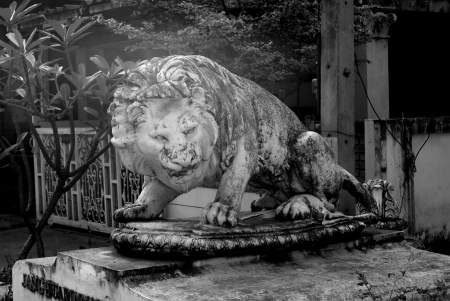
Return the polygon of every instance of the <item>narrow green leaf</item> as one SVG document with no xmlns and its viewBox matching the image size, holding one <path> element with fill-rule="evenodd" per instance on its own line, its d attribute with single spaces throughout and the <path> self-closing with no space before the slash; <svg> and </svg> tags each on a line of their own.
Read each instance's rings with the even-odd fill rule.
<svg viewBox="0 0 450 301">
<path fill-rule="evenodd" d="M 104 132 L 100 135 L 99 140 L 101 140 L 105 138 L 109 133 L 109 129 L 104 129 Z"/>
<path fill-rule="evenodd" d="M 66 36 L 67 41 L 69 42 L 69 39 L 70 37 L 75 31 L 83 22 L 86 19 L 82 17 L 79 17 L 74 23 L 70 24 L 70 25 L 67 31 Z"/>
<path fill-rule="evenodd" d="M 80 83 L 78 74 L 75 72 L 73 72 L 72 75 L 66 74 L 63 75 L 79 90 L 80 88 L 81 90 L 81 83 Z"/>
<path fill-rule="evenodd" d="M 60 22 L 61 21 L 47 19 L 47 21 L 58 34 L 61 38 L 61 41 L 64 45 L 66 40 L 66 38 L 65 40 L 66 32 L 64 25 Z"/>
<path fill-rule="evenodd" d="M 20 45 L 14 33 L 7 33 L 6 35 L 10 41 L 16 45 L 16 46 L 20 48 Z"/>
<path fill-rule="evenodd" d="M 78 36 L 74 39 L 69 42 L 71 44 L 75 43 L 77 41 L 80 39 L 81 39 L 90 34 L 92 33 L 90 32 L 86 32 L 88 33 L 84 33 Z"/>
<path fill-rule="evenodd" d="M 62 46 L 64 45 L 63 41 L 61 39 L 54 35 L 50 33 L 44 31 L 40 31 L 45 34 L 46 34 L 52 38 L 56 39 L 61 45 Z"/>
<path fill-rule="evenodd" d="M 10 4 L 9 9 L 13 12 L 15 12 L 17 6 L 17 2 L 14 1 Z"/>
<path fill-rule="evenodd" d="M 14 144 L 12 145 L 6 149 L 1 153 L 0 154 L 0 160 L 1 160 L 5 157 L 13 150 L 18 147 L 18 144 Z"/>
<path fill-rule="evenodd" d="M 58 51 L 58 50 L 54 48 L 60 46 L 59 44 L 54 44 L 50 45 L 47 45 L 36 48 L 30 51 L 35 52 L 37 52 L 47 49 L 51 48 L 53 50 Z M 60 51 L 58 52 L 62 52 L 64 51 Z"/>
<path fill-rule="evenodd" d="M 41 5 L 40 3 L 36 4 L 35 4 L 27 8 L 22 12 L 20 13 L 16 13 L 18 18 L 26 18 L 28 13 L 33 10 L 37 7 Z"/>
<path fill-rule="evenodd" d="M 24 8 L 28 5 L 31 0 L 25 0 L 17 7 L 16 12 L 16 14 L 20 14 Z"/>
<path fill-rule="evenodd" d="M 84 64 L 82 63 L 81 62 L 78 66 L 78 72 L 79 74 L 83 79 L 86 78 L 86 69 Z"/>
<path fill-rule="evenodd" d="M 25 58 L 26 58 L 26 59 L 31 65 L 31 67 L 34 67 L 36 62 L 35 55 L 34 57 L 33 53 L 28 53 Z"/>
<path fill-rule="evenodd" d="M 4 57 L 0 58 L 0 65 L 5 62 L 14 59 L 11 57 Z"/>
<path fill-rule="evenodd" d="M 120 67 L 122 66 L 115 66 L 115 64 L 113 64 L 114 68 L 111 69 L 114 69 L 112 73 L 112 75 L 115 75 L 124 68 Z"/>
<path fill-rule="evenodd" d="M 82 27 L 81 29 L 69 36 L 67 41 L 68 43 L 72 43 L 72 40 L 79 36 L 84 32 L 95 24 L 96 23 L 92 21 Z"/>
<path fill-rule="evenodd" d="M 105 93 L 106 88 L 107 88 L 106 84 L 106 80 L 104 76 L 100 74 L 100 75 L 96 77 L 97 82 L 100 90 L 102 93 Z"/>
<path fill-rule="evenodd" d="M 25 139 L 28 134 L 28 132 L 23 132 L 17 139 L 16 143 L 19 144 Z"/>
<path fill-rule="evenodd" d="M 12 13 L 10 9 L 8 8 L 0 8 L 0 17 L 2 17 L 8 24 L 10 21 Z"/>
<path fill-rule="evenodd" d="M 64 83 L 60 87 L 60 92 L 63 99 L 66 103 L 69 101 L 70 95 L 70 89 L 69 85 L 68 85 Z"/>
<path fill-rule="evenodd" d="M 16 39 L 19 44 L 21 49 L 24 51 L 25 51 L 25 46 L 23 38 L 20 32 L 15 28 L 13 28 L 13 31 Z"/>
<path fill-rule="evenodd" d="M 62 111 L 62 109 L 58 107 L 50 106 L 47 107 L 46 105 L 47 110 L 51 111 L 56 110 Z"/>
<path fill-rule="evenodd" d="M 89 107 L 84 107 L 84 110 L 88 113 L 92 115 L 98 119 L 101 120 L 103 119 L 98 112 L 97 110 L 96 112 L 96 110 Z"/>
<path fill-rule="evenodd" d="M 42 37 L 36 40 L 29 44 L 29 46 L 27 46 L 27 51 L 30 51 L 31 50 L 36 46 L 42 43 L 46 40 L 50 38 L 49 36 L 45 36 L 47 37 Z"/>
<path fill-rule="evenodd" d="M 1 137 L 6 144 L 7 146 L 11 146 L 11 144 L 6 138 L 2 136 L 3 137 Z"/>
<path fill-rule="evenodd" d="M 26 91 L 22 88 L 18 88 L 17 90 L 16 88 L 16 93 L 24 98 L 26 97 Z"/>
<path fill-rule="evenodd" d="M 99 55 L 95 55 L 95 56 L 90 58 L 94 63 L 100 67 L 104 68 L 109 70 L 109 65 L 105 59 L 101 56 Z"/>
<path fill-rule="evenodd" d="M 59 91 L 57 94 L 53 96 L 54 97 L 50 100 L 50 104 L 51 104 L 55 101 L 60 97 L 61 97 L 61 93 Z"/>
<path fill-rule="evenodd" d="M 94 128 L 90 129 L 80 132 L 82 133 L 80 134 L 84 134 L 96 132 L 96 129 Z"/>
<path fill-rule="evenodd" d="M 70 46 L 68 49 L 69 52 L 71 52 L 79 48 L 79 46 Z"/>
<path fill-rule="evenodd" d="M 122 69 L 124 69 L 123 62 L 120 58 L 121 57 L 117 57 L 115 60 L 115 61 L 118 65 L 122 67 Z"/>
<path fill-rule="evenodd" d="M 38 28 L 34 28 L 34 29 L 28 38 L 29 39 L 25 39 L 25 50 L 27 47 L 33 39 L 35 33 L 37 29 Z"/>
</svg>

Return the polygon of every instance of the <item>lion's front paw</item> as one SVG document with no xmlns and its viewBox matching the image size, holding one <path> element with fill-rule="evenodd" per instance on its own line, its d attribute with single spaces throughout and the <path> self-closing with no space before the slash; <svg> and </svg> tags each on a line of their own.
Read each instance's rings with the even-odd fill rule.
<svg viewBox="0 0 450 301">
<path fill-rule="evenodd" d="M 201 223 L 205 224 L 209 224 L 213 225 L 222 226 L 234 227 L 238 224 L 239 216 L 239 212 L 231 206 L 223 204 L 219 202 L 212 202 L 207 205 L 202 211 L 201 216 Z"/>
<path fill-rule="evenodd" d="M 113 217 L 115 221 L 119 222 L 124 223 L 137 220 L 148 219 L 152 218 L 152 216 L 148 216 L 147 211 L 147 206 L 140 204 L 129 204 L 115 211 Z"/>
<path fill-rule="evenodd" d="M 311 217 L 311 211 L 309 203 L 306 198 L 298 197 L 293 197 L 276 208 L 275 212 L 276 214 L 276 218 L 284 220 L 294 220 L 307 219 Z"/>
</svg>

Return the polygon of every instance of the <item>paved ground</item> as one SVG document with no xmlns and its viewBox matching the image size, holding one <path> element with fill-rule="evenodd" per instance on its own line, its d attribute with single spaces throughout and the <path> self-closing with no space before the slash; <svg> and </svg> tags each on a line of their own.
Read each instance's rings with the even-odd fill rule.
<svg viewBox="0 0 450 301">
<path fill-rule="evenodd" d="M 45 256 L 54 256 L 59 252 L 64 251 L 111 246 L 109 241 L 109 237 L 76 232 L 55 228 L 46 227 L 42 233 L 42 237 L 44 244 L 45 252 Z M 16 260 L 19 253 L 29 234 L 28 230 L 23 222 L 21 217 L 12 215 L 0 214 L 0 271 L 7 266 L 7 257 Z M 27 258 L 36 258 L 37 254 L 35 246 Z M 5 289 L 0 282 L 0 299 Z"/>
</svg>

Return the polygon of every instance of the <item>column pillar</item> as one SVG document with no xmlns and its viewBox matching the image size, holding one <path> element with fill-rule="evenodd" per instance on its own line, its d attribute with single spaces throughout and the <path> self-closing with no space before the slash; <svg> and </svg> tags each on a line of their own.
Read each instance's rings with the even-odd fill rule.
<svg viewBox="0 0 450 301">
<path fill-rule="evenodd" d="M 378 115 L 382 119 L 389 119 L 389 80 L 388 41 L 389 37 L 388 32 L 390 27 L 396 20 L 395 14 L 386 14 L 378 11 L 368 22 L 368 29 L 374 40 L 358 47 L 356 52 L 359 60 L 367 60 L 368 62 L 359 64 L 359 69 L 367 90 L 367 92 L 374 109 L 371 106 L 366 96 L 359 77 L 356 79 L 357 85 L 356 89 L 357 97 L 357 106 L 358 110 L 357 115 L 357 119 L 378 119 Z M 374 108 L 377 113 L 375 115 Z"/>
<path fill-rule="evenodd" d="M 329 140 L 337 151 L 338 164 L 354 175 L 355 169 L 355 152 L 354 148 L 355 142 L 355 90 L 354 57 L 354 15 L 353 0 L 329 0 L 321 2 L 321 84 L 320 88 L 321 102 L 321 135 Z M 340 199 L 338 210 L 346 214 L 355 214 L 355 202 L 347 193 L 343 193 Z"/>
</svg>

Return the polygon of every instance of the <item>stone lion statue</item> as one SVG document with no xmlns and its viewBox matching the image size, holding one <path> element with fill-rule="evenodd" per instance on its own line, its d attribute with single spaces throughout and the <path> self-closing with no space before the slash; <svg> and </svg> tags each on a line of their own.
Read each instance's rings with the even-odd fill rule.
<svg viewBox="0 0 450 301">
<path fill-rule="evenodd" d="M 289 108 L 266 90 L 249 80 L 235 75 L 208 58 L 194 55 L 190 56 L 171 56 L 164 58 L 153 58 L 130 72 L 126 85 L 118 88 L 115 93 L 115 98 L 108 111 L 112 117 L 112 143 L 119 150 L 122 162 L 129 170 L 146 176 L 143 190 L 136 202 L 115 211 L 114 218 L 119 222 L 154 219 L 158 217 L 166 205 L 179 195 L 200 186 L 209 187 L 219 182 L 215 199 L 204 208 L 200 218 L 202 223 L 223 226 L 234 226 L 238 224 L 241 199 L 247 186 L 264 194 L 251 205 L 253 210 L 276 209 L 276 218 L 291 220 L 311 218 L 326 219 L 342 216 L 335 209 L 342 188 L 350 192 L 362 206 L 361 212 L 367 215 L 375 215 L 377 207 L 372 196 L 352 175 L 337 164 L 334 153 L 322 136 L 314 132 L 309 132 Z"/>
</svg>

